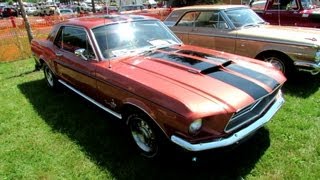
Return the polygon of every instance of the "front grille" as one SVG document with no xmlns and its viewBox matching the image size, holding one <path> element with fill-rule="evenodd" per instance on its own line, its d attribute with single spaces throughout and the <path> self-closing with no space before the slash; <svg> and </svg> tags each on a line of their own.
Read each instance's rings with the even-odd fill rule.
<svg viewBox="0 0 320 180">
<path fill-rule="evenodd" d="M 250 124 L 254 122 L 265 114 L 269 109 L 271 105 L 275 102 L 275 98 L 278 93 L 280 89 L 280 87 L 279 87 L 270 94 L 259 99 L 253 103 L 246 107 L 235 113 L 230 120 L 225 129 L 225 132 L 229 132 L 237 129 L 248 124 Z"/>
</svg>

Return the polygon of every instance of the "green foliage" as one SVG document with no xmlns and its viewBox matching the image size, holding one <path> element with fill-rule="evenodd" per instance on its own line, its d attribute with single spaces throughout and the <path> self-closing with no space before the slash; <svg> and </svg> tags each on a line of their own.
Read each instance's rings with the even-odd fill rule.
<svg viewBox="0 0 320 180">
<path fill-rule="evenodd" d="M 10 0 L 6 0 L 7 4 L 9 5 L 13 5 L 14 1 L 15 2 L 17 1 Z"/>
<path fill-rule="evenodd" d="M 124 123 L 108 115 L 73 93 L 65 89 L 57 92 L 47 88 L 42 72 L 34 72 L 34 63 L 32 59 L 7 63 L 0 63 L 0 100 L 1 104 L 0 113 L 0 179 L 158 179 L 297 179 L 318 179 L 320 175 L 320 132 L 320 76 L 313 76 L 301 74 L 290 82 L 287 82 L 283 90 L 285 95 L 286 103 L 269 123 L 252 137 L 238 146 L 217 151 L 210 151 L 197 154 L 192 154 L 170 147 L 170 151 L 161 159 L 157 161 L 149 161 L 137 155 L 131 146 Z M 198 162 L 194 163 L 190 160 L 194 155 L 198 157 Z"/>
</svg>

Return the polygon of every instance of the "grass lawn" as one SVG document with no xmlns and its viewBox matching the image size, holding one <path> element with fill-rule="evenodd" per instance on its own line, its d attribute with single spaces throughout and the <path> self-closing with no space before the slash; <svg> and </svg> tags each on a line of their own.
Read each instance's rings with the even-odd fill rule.
<svg viewBox="0 0 320 180">
<path fill-rule="evenodd" d="M 124 124 L 68 90 L 58 92 L 48 89 L 45 83 L 42 72 L 34 72 L 34 62 L 30 59 L 8 63 L 0 63 L 0 104 L 0 179 L 174 179 L 298 179 L 320 179 L 320 75 L 312 76 L 300 73 L 300 77 L 287 83 L 283 89 L 285 95 L 286 103 L 267 126 L 259 130 L 252 138 L 236 147 L 204 152 L 196 154 L 199 160 L 195 163 L 191 161 L 192 154 L 180 150 L 174 149 L 160 160 L 154 161 L 146 160 L 135 153 L 130 143 Z"/>
</svg>

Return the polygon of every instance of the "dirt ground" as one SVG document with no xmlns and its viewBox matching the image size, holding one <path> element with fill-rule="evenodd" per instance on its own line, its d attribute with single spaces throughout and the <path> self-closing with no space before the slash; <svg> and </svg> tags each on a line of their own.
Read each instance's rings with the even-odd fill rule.
<svg viewBox="0 0 320 180">
<path fill-rule="evenodd" d="M 31 53 L 30 46 L 24 24 L 22 18 L 6 18 L 0 20 L 0 62 L 4 62 L 25 59 L 31 57 Z M 29 20 L 33 32 L 34 38 L 46 38 L 53 24 L 60 22 L 54 17 L 30 17 Z"/>
</svg>

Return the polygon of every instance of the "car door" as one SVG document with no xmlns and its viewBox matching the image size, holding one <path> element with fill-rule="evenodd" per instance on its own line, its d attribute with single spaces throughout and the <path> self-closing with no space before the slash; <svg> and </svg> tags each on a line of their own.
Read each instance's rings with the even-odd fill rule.
<svg viewBox="0 0 320 180">
<path fill-rule="evenodd" d="M 268 9 L 265 12 L 264 19 L 268 22 L 272 24 L 276 24 L 289 26 L 293 26 L 297 24 L 301 20 L 302 16 L 299 12 L 298 0 L 273 0 L 275 1 L 271 1 L 268 5 Z"/>
<path fill-rule="evenodd" d="M 92 44 L 86 31 L 84 28 L 72 26 L 62 26 L 59 31 L 54 41 L 54 49 L 56 57 L 54 63 L 56 70 L 56 72 L 60 78 L 78 90 L 87 94 L 88 95 L 95 95 L 96 81 L 95 74 L 96 66 L 97 62 L 95 54 L 93 51 Z M 83 53 L 79 53 L 79 51 L 83 51 Z"/>
</svg>

